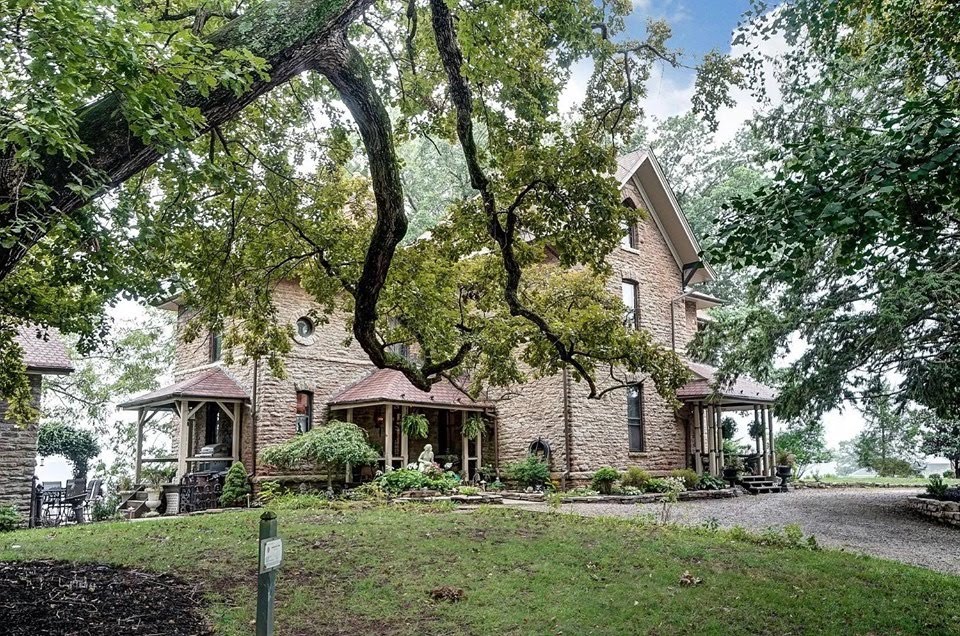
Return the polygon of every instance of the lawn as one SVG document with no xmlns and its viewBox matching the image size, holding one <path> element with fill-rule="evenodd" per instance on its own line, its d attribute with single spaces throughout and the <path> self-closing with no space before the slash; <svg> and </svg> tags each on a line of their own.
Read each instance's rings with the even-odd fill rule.
<svg viewBox="0 0 960 636">
<path fill-rule="evenodd" d="M 960 611 L 960 578 L 891 562 L 833 551 L 765 545 L 757 539 L 721 531 L 656 527 L 647 521 L 578 517 L 491 507 L 473 511 L 370 507 L 279 511 L 280 534 L 285 538 L 285 561 L 278 580 L 277 636 L 316 634 L 837 634 L 956 634 Z M 210 617 L 220 634 L 251 634 L 255 602 L 257 510 L 156 521 L 25 531 L 0 536 L 0 560 L 41 559 L 93 560 L 173 573 L 200 581 L 207 593 Z M 441 586 L 461 588 L 467 596 L 459 602 L 431 601 L 430 591 Z M 680 584 L 686 572 L 689 580 L 702 579 L 697 585 Z"/>
<path fill-rule="evenodd" d="M 858 484 L 912 487 L 924 487 L 930 483 L 928 478 L 924 477 L 846 477 L 828 476 L 819 478 L 820 482 L 831 484 L 858 485 Z M 960 486 L 960 479 L 945 478 L 944 482 L 952 486 Z M 813 477 L 805 475 L 804 481 L 811 482 L 815 481 Z"/>
</svg>

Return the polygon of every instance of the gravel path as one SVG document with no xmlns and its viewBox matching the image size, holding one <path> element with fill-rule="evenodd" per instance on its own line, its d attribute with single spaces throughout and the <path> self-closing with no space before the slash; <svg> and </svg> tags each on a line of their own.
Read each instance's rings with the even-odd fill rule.
<svg viewBox="0 0 960 636">
<path fill-rule="evenodd" d="M 856 489 L 814 490 L 810 489 L 781 494 L 747 495 L 731 499 L 678 502 L 673 508 L 672 519 L 678 523 L 699 524 L 712 518 L 725 527 L 740 525 L 753 531 L 799 523 L 806 534 L 813 534 L 821 545 L 849 550 L 960 575 L 960 530 L 926 519 L 905 507 L 904 501 L 907 496 L 918 493 L 918 489 Z M 641 514 L 657 514 L 660 504 L 625 505 L 621 504 L 568 504 L 561 507 L 566 512 L 588 516 L 606 515 L 626 517 Z M 522 507 L 547 510 L 542 503 Z"/>
</svg>

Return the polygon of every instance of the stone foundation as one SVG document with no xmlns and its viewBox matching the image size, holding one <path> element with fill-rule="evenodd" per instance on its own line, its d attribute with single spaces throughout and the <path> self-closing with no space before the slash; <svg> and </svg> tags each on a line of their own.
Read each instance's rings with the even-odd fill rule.
<svg viewBox="0 0 960 636">
<path fill-rule="evenodd" d="M 960 528 L 960 502 L 942 501 L 920 497 L 909 497 L 907 500 L 909 506 L 921 514 L 937 521 L 955 526 Z"/>
</svg>

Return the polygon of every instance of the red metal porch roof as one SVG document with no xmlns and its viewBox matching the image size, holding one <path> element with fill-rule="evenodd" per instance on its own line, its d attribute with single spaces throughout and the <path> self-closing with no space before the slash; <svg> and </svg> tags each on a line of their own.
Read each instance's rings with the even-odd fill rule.
<svg viewBox="0 0 960 636">
<path fill-rule="evenodd" d="M 119 405 L 121 409 L 132 409 L 153 404 L 160 404 L 179 399 L 192 399 L 218 401 L 245 401 L 250 398 L 243 389 L 219 367 L 213 367 L 181 381 L 135 398 Z"/>
<path fill-rule="evenodd" d="M 448 381 L 444 379 L 433 385 L 430 392 L 425 392 L 413 386 L 402 372 L 390 369 L 378 369 L 368 376 L 349 386 L 331 399 L 330 406 L 377 402 L 408 403 L 426 405 L 435 405 L 439 407 L 466 408 L 483 408 L 492 406 L 492 403 L 475 401 Z"/>
<path fill-rule="evenodd" d="M 749 403 L 771 403 L 777 398 L 777 391 L 747 376 L 741 376 L 730 386 L 714 387 L 715 377 L 717 369 L 711 366 L 697 363 L 688 363 L 688 367 L 696 377 L 678 390 L 677 397 L 682 401 L 705 400 L 716 392 L 722 401 L 731 401 Z"/>
</svg>

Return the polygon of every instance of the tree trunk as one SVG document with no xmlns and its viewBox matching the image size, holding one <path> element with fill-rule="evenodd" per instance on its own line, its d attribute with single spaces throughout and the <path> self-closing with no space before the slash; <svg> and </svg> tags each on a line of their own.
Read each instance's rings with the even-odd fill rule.
<svg viewBox="0 0 960 636">
<path fill-rule="evenodd" d="M 122 183 L 154 163 L 162 156 L 164 149 L 149 146 L 131 132 L 121 112 L 121 96 L 112 93 L 83 109 L 79 116 L 79 137 L 90 150 L 84 161 L 72 164 L 59 155 L 47 158 L 39 169 L 25 171 L 19 167 L 10 152 L 0 158 L 0 204 L 10 204 L 0 215 L 0 227 L 13 227 L 15 221 L 24 225 L 18 232 L 18 241 L 10 247 L 0 246 L 0 281 L 9 274 L 30 248 L 54 227 L 61 215 L 70 215 L 91 200 L 70 190 L 67 186 L 79 182 L 103 192 Z M 196 132 L 198 136 L 230 120 L 259 96 L 288 81 L 330 53 L 329 43 L 334 40 L 342 44 L 342 33 L 371 4 L 373 0 L 266 0 L 210 36 L 209 41 L 219 50 L 244 47 L 268 62 L 269 80 L 255 79 L 245 93 L 238 96 L 231 90 L 220 88 L 204 97 L 185 87 L 181 94 L 181 104 L 199 109 L 206 125 Z M 18 199 L 20 183 L 41 182 L 51 189 L 51 200 L 43 205 Z"/>
</svg>

